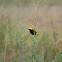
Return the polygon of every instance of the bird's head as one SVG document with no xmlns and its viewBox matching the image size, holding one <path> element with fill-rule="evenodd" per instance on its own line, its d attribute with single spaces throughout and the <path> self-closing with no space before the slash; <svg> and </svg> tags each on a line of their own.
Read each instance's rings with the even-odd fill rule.
<svg viewBox="0 0 62 62">
<path fill-rule="evenodd" d="M 33 30 L 33 28 L 29 28 L 29 30 Z"/>
</svg>

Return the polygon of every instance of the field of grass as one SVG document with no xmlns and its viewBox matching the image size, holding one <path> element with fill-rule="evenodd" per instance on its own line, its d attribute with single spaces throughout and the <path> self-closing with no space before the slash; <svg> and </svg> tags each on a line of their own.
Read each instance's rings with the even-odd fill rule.
<svg viewBox="0 0 62 62">
<path fill-rule="evenodd" d="M 12 5 L 14 4 L 4 7 L 6 6 L 2 5 L 0 7 L 0 62 L 62 62 L 62 9 L 61 5 L 57 4 L 59 5 L 49 4 L 41 5 L 41 2 L 39 6 L 38 1 L 36 4 L 35 2 L 33 3 L 29 5 L 29 4 L 22 5 L 24 6 L 20 6 Z M 34 36 L 30 34 L 28 29 L 30 28 L 31 27 L 36 30 L 39 34 L 40 35 L 36 36 L 34 34 Z M 34 1 L 36 0 L 32 0 Z"/>
</svg>

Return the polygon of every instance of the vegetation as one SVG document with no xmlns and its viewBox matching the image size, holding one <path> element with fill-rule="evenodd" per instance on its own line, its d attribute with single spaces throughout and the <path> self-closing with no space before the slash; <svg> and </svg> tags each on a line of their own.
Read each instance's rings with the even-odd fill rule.
<svg viewBox="0 0 62 62">
<path fill-rule="evenodd" d="M 61 16 L 62 14 L 62 10 L 61 5 L 59 5 L 60 0 L 59 2 L 55 0 L 53 2 L 53 0 L 51 1 L 47 0 L 49 1 L 39 0 L 0 0 L 0 62 L 62 62 L 62 58 L 61 60 L 62 56 L 62 20 Z M 30 28 L 31 27 L 36 30 L 39 34 L 38 36 L 34 35 L 34 36 L 30 34 L 28 29 Z"/>
</svg>

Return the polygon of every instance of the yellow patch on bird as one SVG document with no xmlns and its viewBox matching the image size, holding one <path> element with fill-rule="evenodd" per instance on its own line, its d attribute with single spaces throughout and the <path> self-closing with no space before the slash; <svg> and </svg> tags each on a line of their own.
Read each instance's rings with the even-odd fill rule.
<svg viewBox="0 0 62 62">
<path fill-rule="evenodd" d="M 32 30 L 32 28 L 28 28 L 31 30 Z"/>
<path fill-rule="evenodd" d="M 38 35 L 38 33 L 35 34 Z"/>
</svg>

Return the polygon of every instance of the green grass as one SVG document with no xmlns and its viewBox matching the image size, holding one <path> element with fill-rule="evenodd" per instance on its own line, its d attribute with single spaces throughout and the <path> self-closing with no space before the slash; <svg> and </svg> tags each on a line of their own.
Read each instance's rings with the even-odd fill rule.
<svg viewBox="0 0 62 62">
<path fill-rule="evenodd" d="M 0 57 L 1 61 L 2 62 L 4 61 L 9 62 L 7 61 L 14 62 L 21 62 L 19 61 L 26 62 L 52 62 L 55 58 L 56 56 L 56 61 L 59 62 L 60 61 L 61 62 L 62 61 L 61 58 L 62 57 L 60 53 L 58 56 L 59 51 L 56 51 L 55 47 L 54 49 L 54 41 L 53 39 L 52 41 L 52 36 L 53 35 L 54 39 L 57 37 L 55 37 L 56 33 L 55 35 L 54 33 L 51 35 L 51 31 L 52 32 L 48 27 L 46 31 L 45 29 L 45 32 L 40 31 L 42 32 L 38 31 L 39 32 L 39 36 L 33 36 L 31 35 L 27 36 L 29 32 L 27 31 L 26 30 L 29 30 L 27 29 L 26 28 L 26 27 L 22 25 L 22 26 L 18 31 L 18 29 L 17 27 L 15 31 L 13 28 L 15 27 L 12 27 L 12 23 L 10 18 L 9 18 L 7 23 L 3 26 L 4 25 L 0 24 L 0 30 L 1 28 L 0 33 L 1 33 L 0 38 L 0 55 L 1 53 Z M 3 38 L 4 35 L 4 40 Z M 2 58 L 3 56 L 3 59 L 1 59 Z M 42 29 L 43 31 L 43 28 Z M 25 29 L 25 32 L 24 31 Z M 43 34 L 40 34 L 41 33 Z"/>
<path fill-rule="evenodd" d="M 60 26 L 62 26 L 59 22 L 58 24 L 60 24 L 58 28 L 57 24 L 56 26 L 57 22 L 55 22 L 59 19 L 60 21 L 59 15 L 60 15 L 60 17 L 62 12 L 61 11 L 60 9 L 59 11 L 57 10 L 56 9 L 55 5 L 54 8 L 51 10 L 50 11 L 48 6 L 47 9 L 45 8 L 42 9 L 41 7 L 38 11 L 38 13 L 37 13 L 33 10 L 36 10 L 32 7 L 31 6 L 27 8 L 28 7 L 25 7 L 21 8 L 21 11 L 18 7 L 14 6 L 16 7 L 12 6 L 14 7 L 7 6 L 9 7 L 2 10 L 4 11 L 1 10 L 2 15 L 0 15 L 1 19 L 0 17 L 0 62 L 54 62 L 52 61 L 57 62 L 62 62 L 61 57 L 62 59 L 62 39 L 61 41 L 62 37 L 61 39 L 62 35 L 61 37 L 62 33 L 62 30 Z M 33 30 L 35 27 L 35 29 L 39 34 L 40 35 L 36 36 L 34 34 L 34 36 L 30 34 L 28 28 L 31 28 L 29 27 L 33 27 Z M 51 23 L 47 23 L 52 21 L 51 20 L 52 18 L 53 24 Z M 59 12 L 54 13 L 54 10 L 55 10 Z M 53 14 L 52 16 L 51 13 L 53 9 Z M 31 14 L 31 10 L 32 12 L 34 14 Z M 53 16 L 56 14 L 58 16 Z M 5 12 L 7 9 L 7 13 Z M 45 11 L 47 11 L 48 9 L 48 12 Z M 58 13 L 60 12 L 61 12 L 61 13 Z M 58 6 L 57 8 L 58 9 Z"/>
</svg>

